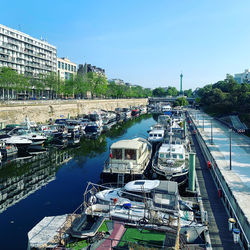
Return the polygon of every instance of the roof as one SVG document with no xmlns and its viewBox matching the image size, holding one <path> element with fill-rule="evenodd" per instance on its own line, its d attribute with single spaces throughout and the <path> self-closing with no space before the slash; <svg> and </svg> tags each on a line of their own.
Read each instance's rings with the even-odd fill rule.
<svg viewBox="0 0 250 250">
<path fill-rule="evenodd" d="M 34 248 L 33 247 L 37 248 L 43 246 L 41 245 L 46 245 L 53 241 L 55 236 L 58 234 L 58 231 L 65 222 L 67 218 L 67 214 L 64 215 L 44 217 L 39 223 L 28 232 L 28 237 L 30 248 Z M 55 242 L 54 245 L 56 246 Z"/>
<path fill-rule="evenodd" d="M 182 154 L 185 153 L 184 147 L 183 145 L 173 144 L 171 145 L 172 151 L 172 153 Z M 170 148 L 169 144 L 162 144 L 162 145 L 159 150 L 159 153 L 167 153 L 169 152 Z"/>
<path fill-rule="evenodd" d="M 137 181 L 132 181 L 127 183 L 124 187 L 126 191 L 135 192 L 151 192 L 152 190 L 156 190 L 154 191 L 160 193 L 165 193 L 177 195 L 178 193 L 178 187 L 177 182 L 170 181 L 150 180 L 135 180 Z"/>
<path fill-rule="evenodd" d="M 160 182 L 159 180 L 139 180 L 135 181 L 132 181 L 128 183 L 125 185 L 125 189 L 128 191 L 138 191 L 136 192 L 145 191 L 150 191 L 158 186 L 159 186 Z"/>
<path fill-rule="evenodd" d="M 146 144 L 146 140 L 145 140 L 141 138 L 134 138 L 136 139 L 128 140 L 121 140 L 116 142 L 111 145 L 111 149 L 117 148 L 122 149 L 120 148 L 127 149 L 133 149 L 138 150 L 145 142 Z"/>
<path fill-rule="evenodd" d="M 154 129 L 150 131 L 149 134 L 157 134 L 161 133 L 164 134 L 165 130 L 161 129 Z"/>
</svg>

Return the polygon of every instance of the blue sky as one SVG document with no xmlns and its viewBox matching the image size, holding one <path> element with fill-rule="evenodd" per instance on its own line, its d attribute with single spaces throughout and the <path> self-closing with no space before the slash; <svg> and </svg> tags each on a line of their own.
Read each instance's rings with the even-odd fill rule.
<svg viewBox="0 0 250 250">
<path fill-rule="evenodd" d="M 205 1 L 193 0 L 86 0 L 73 0 L 62 1 L 52 0 L 2 1 L 0 9 L 0 23 L 15 29 L 18 29 L 36 38 L 47 37 L 48 42 L 56 46 L 59 57 L 67 57 L 78 64 L 87 62 L 105 69 L 108 78 L 120 78 L 126 81 L 146 87 L 154 88 L 160 86 L 176 86 L 179 90 L 179 74 L 183 72 L 183 89 L 200 87 L 224 79 L 227 73 L 232 74 L 242 72 L 250 66 L 250 17 L 250 0 L 209 0 Z"/>
</svg>

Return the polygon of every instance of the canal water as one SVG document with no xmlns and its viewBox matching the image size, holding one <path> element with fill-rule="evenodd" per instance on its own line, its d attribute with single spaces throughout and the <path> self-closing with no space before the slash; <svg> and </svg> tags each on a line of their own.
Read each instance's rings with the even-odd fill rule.
<svg viewBox="0 0 250 250">
<path fill-rule="evenodd" d="M 92 140 L 82 139 L 79 147 L 71 149 L 50 152 L 32 159 L 19 162 L 11 162 L 3 167 L 0 171 L 0 190 L 3 192 L 0 195 L 0 221 L 1 225 L 0 232 L 0 249 L 6 250 L 11 249 L 27 249 L 27 234 L 43 217 L 71 213 L 80 205 L 83 200 L 83 193 L 88 181 L 97 183 L 100 179 L 101 174 L 104 162 L 109 156 L 109 148 L 112 143 L 118 140 L 125 139 L 131 139 L 137 137 L 147 137 L 147 132 L 155 122 L 152 116 L 147 114 L 126 122 L 121 125 L 117 125 L 107 133 L 101 135 L 97 140 Z"/>
</svg>

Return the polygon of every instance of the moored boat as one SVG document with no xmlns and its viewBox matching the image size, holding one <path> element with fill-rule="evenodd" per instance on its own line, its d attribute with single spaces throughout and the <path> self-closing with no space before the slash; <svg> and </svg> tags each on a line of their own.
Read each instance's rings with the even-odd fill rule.
<svg viewBox="0 0 250 250">
<path fill-rule="evenodd" d="M 117 181 L 122 184 L 125 182 L 129 181 L 133 178 L 139 179 L 144 177 L 144 174 L 149 164 L 151 157 L 152 151 L 152 147 L 148 141 L 143 138 L 137 138 L 134 139 L 117 141 L 111 145 L 109 159 L 106 160 L 102 174 L 103 183 L 107 180 L 112 181 Z"/>
<path fill-rule="evenodd" d="M 150 228 L 157 227 L 177 227 L 180 225 L 181 234 L 185 232 L 187 242 L 194 242 L 207 227 L 195 221 L 195 212 L 191 203 L 184 202 L 179 196 L 177 183 L 172 181 L 146 180 L 140 180 L 127 183 L 123 188 L 108 188 L 94 194 L 92 190 L 89 200 L 84 202 L 85 206 L 85 213 L 94 216 L 101 216 L 106 218 L 110 218 L 139 226 L 145 226 Z M 85 191 L 84 197 L 86 198 L 87 196 Z"/>
</svg>

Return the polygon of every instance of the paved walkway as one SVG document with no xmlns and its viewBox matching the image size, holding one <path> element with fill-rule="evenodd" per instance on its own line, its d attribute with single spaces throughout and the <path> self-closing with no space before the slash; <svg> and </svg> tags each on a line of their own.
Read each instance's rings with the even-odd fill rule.
<svg viewBox="0 0 250 250">
<path fill-rule="evenodd" d="M 240 249 L 239 244 L 235 245 L 233 242 L 233 238 L 232 234 L 228 229 L 228 216 L 224 206 L 221 200 L 218 195 L 218 192 L 210 172 L 207 167 L 207 163 L 202 153 L 195 136 L 192 136 L 193 143 L 194 145 L 197 158 L 196 161 L 196 172 L 202 197 L 202 201 L 204 206 L 204 210 L 207 211 L 208 215 L 209 225 L 208 224 L 210 238 L 211 240 L 212 248 L 217 250 L 228 249 Z"/>
<path fill-rule="evenodd" d="M 211 123 L 211 117 L 204 113 L 196 110 L 192 110 L 188 113 L 190 113 L 192 117 L 194 122 L 217 164 L 221 173 L 238 204 L 240 208 L 244 214 L 246 222 L 249 227 L 250 219 L 250 139 L 244 136 L 234 132 L 229 132 L 229 129 L 219 122 L 213 119 Z M 230 165 L 230 133 L 231 133 L 231 153 L 232 159 L 231 163 L 232 167 L 231 171 L 229 167 Z M 213 143 L 211 145 L 211 138 Z"/>
</svg>

